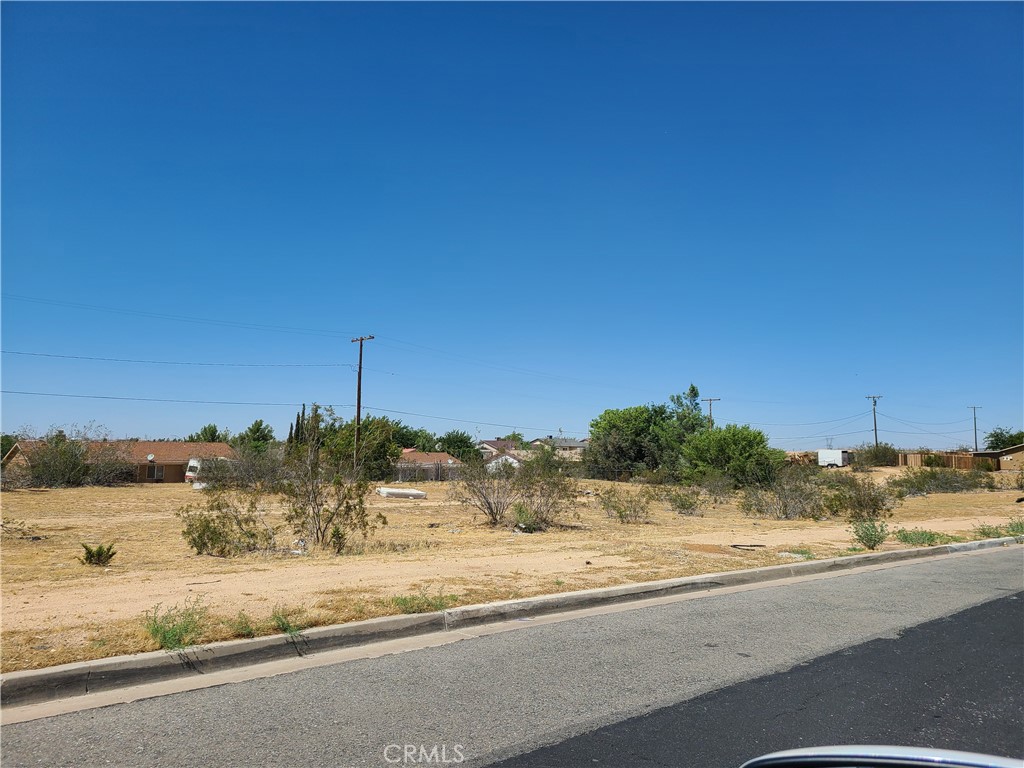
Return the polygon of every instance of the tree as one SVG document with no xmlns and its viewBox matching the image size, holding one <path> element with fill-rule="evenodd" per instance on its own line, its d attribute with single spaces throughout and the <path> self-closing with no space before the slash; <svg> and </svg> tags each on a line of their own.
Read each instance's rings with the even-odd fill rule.
<svg viewBox="0 0 1024 768">
<path fill-rule="evenodd" d="M 441 450 L 467 463 L 479 460 L 481 455 L 471 435 L 461 430 L 451 430 L 440 437 L 438 441 Z"/>
<path fill-rule="evenodd" d="M 737 487 L 768 484 L 772 482 L 778 469 L 785 463 L 785 451 L 770 448 L 765 433 L 745 425 L 729 425 L 707 429 L 693 435 L 683 444 L 682 455 L 689 473 L 696 479 L 710 471 L 720 471 L 728 475 Z"/>
<path fill-rule="evenodd" d="M 18 440 L 18 435 L 3 433 L 0 437 L 0 457 L 6 456 L 6 455 Z"/>
<path fill-rule="evenodd" d="M 201 428 L 197 433 L 190 434 L 186 439 L 187 442 L 227 442 L 230 438 L 230 433 L 226 430 L 220 431 L 215 423 L 210 423 Z"/>
<path fill-rule="evenodd" d="M 516 431 L 514 431 L 504 436 L 498 438 L 498 440 L 509 441 L 513 442 L 518 450 L 526 450 L 530 445 L 527 443 L 523 434 Z"/>
<path fill-rule="evenodd" d="M 689 438 L 708 427 L 699 407 L 699 390 L 692 383 L 684 395 L 672 395 L 668 404 L 652 404 L 607 410 L 591 422 L 589 447 L 584 451 L 584 461 L 589 475 L 596 478 L 615 479 L 658 471 L 671 475 L 677 474 L 681 466 L 681 448 Z"/>
<path fill-rule="evenodd" d="M 336 439 L 339 422 L 328 409 L 325 416 L 314 403 L 304 426 L 305 445 L 293 449 L 287 460 L 282 488 L 288 504 L 286 519 L 296 534 L 303 536 L 308 545 L 328 547 L 340 554 L 346 548 L 351 533 L 358 533 L 365 537 L 379 525 L 387 525 L 382 514 L 370 515 L 364 502 L 370 486 L 365 481 L 357 478 L 351 466 L 345 471 L 345 459 L 338 454 L 340 446 Z"/>
<path fill-rule="evenodd" d="M 57 488 L 90 485 L 115 485 L 131 482 L 134 478 L 134 467 L 128 458 L 122 444 L 107 441 L 105 436 L 90 425 L 83 429 L 71 429 L 53 428 L 38 441 L 29 444 L 25 441 L 25 464 L 9 467 L 4 481 L 17 486 Z"/>
<path fill-rule="evenodd" d="M 399 421 L 393 421 L 394 429 L 393 437 L 398 446 L 402 448 L 414 448 L 419 451 L 426 452 L 434 451 L 438 440 L 437 436 L 425 429 L 421 428 L 415 429 L 406 425 Z"/>
<path fill-rule="evenodd" d="M 236 436 L 233 441 L 236 447 L 240 448 L 244 447 L 258 453 L 264 453 L 274 440 L 274 436 L 272 428 L 268 425 L 264 423 L 262 419 L 257 419 L 243 432 Z"/>
<path fill-rule="evenodd" d="M 1002 450 L 1022 444 L 1024 444 L 1024 430 L 1014 432 L 1002 427 L 997 427 L 985 435 L 985 449 L 992 451 Z"/>
</svg>

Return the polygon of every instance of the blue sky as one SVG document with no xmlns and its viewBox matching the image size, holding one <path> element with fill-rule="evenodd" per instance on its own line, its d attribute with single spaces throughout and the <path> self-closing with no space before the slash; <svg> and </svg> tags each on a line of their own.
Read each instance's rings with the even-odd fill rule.
<svg viewBox="0 0 1024 768">
<path fill-rule="evenodd" d="M 878 394 L 880 438 L 906 447 L 973 443 L 970 405 L 978 405 L 979 432 L 1024 424 L 1024 186 L 1021 3 L 285 4 L 3 3 L 2 12 L 2 422 L 3 430 L 96 422 L 115 436 L 181 437 L 211 421 L 237 432 L 261 417 L 283 437 L 299 403 L 333 403 L 342 417 L 354 415 L 356 335 L 376 335 L 365 347 L 363 407 L 439 433 L 457 427 L 485 440 L 510 431 L 582 437 L 601 410 L 666 400 L 693 382 L 714 402 L 715 421 L 757 424 L 786 449 L 855 445 L 871 437 L 870 394 Z M 173 365 L 39 356 L 68 356 L 226 365 Z"/>
</svg>

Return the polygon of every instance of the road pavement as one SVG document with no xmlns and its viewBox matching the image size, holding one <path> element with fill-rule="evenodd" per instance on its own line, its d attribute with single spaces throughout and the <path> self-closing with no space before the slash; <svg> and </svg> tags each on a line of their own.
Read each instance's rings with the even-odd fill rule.
<svg viewBox="0 0 1024 768">
<path fill-rule="evenodd" d="M 732 765 L 762 750 L 780 723 L 804 724 L 812 716 L 825 723 L 849 721 L 852 715 L 814 702 L 830 688 L 850 691 L 849 701 L 864 719 L 884 708 L 897 742 L 908 743 L 921 731 L 925 710 L 984 730 L 1021 726 L 1020 699 L 999 692 L 1019 685 L 1024 625 L 1010 611 L 1019 610 L 1024 579 L 1024 550 L 1017 546 L 686 597 L 652 607 L 588 611 L 563 621 L 521 622 L 522 630 L 480 635 L 451 644 L 344 663 L 4 726 L 0 731 L 0 758 L 4 766 L 53 765 L 98 766 L 378 766 L 441 763 L 481 766 L 517 756 L 524 760 L 546 758 L 536 750 L 559 744 L 566 759 L 589 754 L 584 741 L 570 741 L 612 727 L 634 728 L 643 715 L 652 723 L 679 706 L 708 706 L 711 694 L 745 684 L 763 686 L 750 701 L 763 703 L 737 722 L 686 710 L 686 730 L 726 744 L 751 746 L 693 760 L 668 741 L 650 753 L 664 765 Z M 959 641 L 929 651 L 943 632 L 926 625 L 949 617 Z M 970 686 L 974 713 L 953 714 L 960 686 Z M 926 638 L 915 651 L 895 659 L 887 649 L 902 648 L 914 637 Z M 933 694 L 926 710 L 913 703 L 932 684 L 951 695 Z M 616 765 L 639 765 L 648 758 L 640 751 L 635 763 L 623 752 Z M 908 669 L 908 687 L 884 683 Z M 986 621 L 986 609 L 1011 617 L 1003 622 Z M 869 696 L 877 683 L 892 696 Z M 844 737 L 852 731 L 835 728 L 822 732 Z M 785 687 L 807 675 L 808 687 Z M 732 694 L 747 699 L 754 688 Z M 1004 753 L 1019 747 L 1007 740 Z"/>
</svg>

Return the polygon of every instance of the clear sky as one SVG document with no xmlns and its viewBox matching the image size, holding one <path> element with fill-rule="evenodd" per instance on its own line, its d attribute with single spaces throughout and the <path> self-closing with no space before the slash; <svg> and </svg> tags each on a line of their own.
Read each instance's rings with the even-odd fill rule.
<svg viewBox="0 0 1024 768">
<path fill-rule="evenodd" d="M 365 347 L 363 408 L 438 432 L 458 427 L 486 440 L 517 428 L 529 438 L 558 432 L 580 438 L 602 410 L 666 400 L 693 382 L 714 402 L 715 421 L 757 424 L 786 449 L 852 446 L 871 438 L 870 394 L 878 394 L 880 438 L 904 447 L 973 443 L 970 405 L 978 405 L 979 432 L 1024 424 L 1022 3 L 723 3 L 179 4 L 2 3 L 2 428 L 98 423 L 114 436 L 181 437 L 211 421 L 237 432 L 261 417 L 283 438 L 299 403 L 333 403 L 347 419 L 354 415 L 356 335 L 376 335 Z M 75 359 L 58 356 L 231 365 L 188 365 Z"/>
</svg>

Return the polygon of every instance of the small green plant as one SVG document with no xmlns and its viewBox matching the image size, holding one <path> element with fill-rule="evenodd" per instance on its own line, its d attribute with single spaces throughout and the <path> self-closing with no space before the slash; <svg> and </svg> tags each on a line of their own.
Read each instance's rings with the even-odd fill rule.
<svg viewBox="0 0 1024 768">
<path fill-rule="evenodd" d="M 874 550 L 883 543 L 889 536 L 889 530 L 886 523 L 875 520 L 861 520 L 853 523 L 851 530 L 856 541 L 865 547 L 870 550 Z"/>
<path fill-rule="evenodd" d="M 271 620 L 274 626 L 280 631 L 291 636 L 299 634 L 302 628 L 294 623 L 288 613 L 282 606 L 278 605 L 273 610 L 271 616 Z"/>
<path fill-rule="evenodd" d="M 671 509 L 681 515 L 690 516 L 700 516 L 704 498 L 704 491 L 699 487 L 668 487 L 662 493 L 663 499 Z"/>
<path fill-rule="evenodd" d="M 80 543 L 84 550 L 84 555 L 78 559 L 80 563 L 97 566 L 104 566 L 108 565 L 117 553 L 114 549 L 114 544 L 104 545 L 101 543 L 94 547 L 90 547 L 88 544 Z"/>
<path fill-rule="evenodd" d="M 162 649 L 173 650 L 185 647 L 198 641 L 203 632 L 207 618 L 207 609 L 202 603 L 201 596 L 186 600 L 181 608 L 176 605 L 161 612 L 161 604 L 157 604 L 152 610 L 145 613 L 143 621 L 145 628 L 151 637 Z"/>
<path fill-rule="evenodd" d="M 250 638 L 256 636 L 256 628 L 251 619 L 244 611 L 239 611 L 235 618 L 227 620 L 226 623 L 235 637 Z"/>
<path fill-rule="evenodd" d="M 1024 536 L 1024 517 L 1020 516 L 1010 518 L 1005 530 L 1009 536 Z"/>
<path fill-rule="evenodd" d="M 637 492 L 621 491 L 615 488 L 609 488 L 602 491 L 599 497 L 599 501 L 609 517 L 616 517 L 620 523 L 626 524 L 643 523 L 650 521 L 650 507 L 653 500 L 652 490 L 646 487 Z"/>
<path fill-rule="evenodd" d="M 901 528 L 894 533 L 895 538 L 902 543 L 911 546 L 934 546 L 940 544 L 945 544 L 952 541 L 952 537 L 929 530 L 915 528 L 910 530 Z"/>
<path fill-rule="evenodd" d="M 526 533 L 532 533 L 542 531 L 546 528 L 534 512 L 529 509 L 524 503 L 516 503 L 512 508 L 513 528 Z"/>
<path fill-rule="evenodd" d="M 789 548 L 787 551 L 795 555 L 799 555 L 803 557 L 808 560 L 812 560 L 816 557 L 812 550 L 808 548 Z"/>
<path fill-rule="evenodd" d="M 458 599 L 456 595 L 444 594 L 440 590 L 434 595 L 428 594 L 424 588 L 418 594 L 410 595 L 396 595 L 389 600 L 402 614 L 414 614 L 427 613 L 445 610 L 455 604 Z"/>
<path fill-rule="evenodd" d="M 1006 535 L 1005 531 L 1001 527 L 985 524 L 979 524 L 974 527 L 973 532 L 977 538 L 981 539 L 1000 538 Z"/>
</svg>

